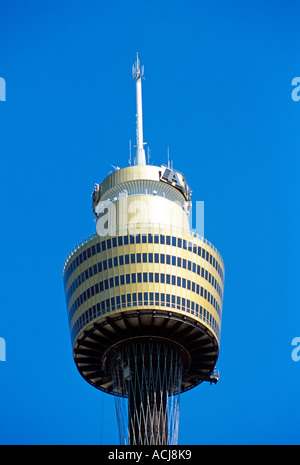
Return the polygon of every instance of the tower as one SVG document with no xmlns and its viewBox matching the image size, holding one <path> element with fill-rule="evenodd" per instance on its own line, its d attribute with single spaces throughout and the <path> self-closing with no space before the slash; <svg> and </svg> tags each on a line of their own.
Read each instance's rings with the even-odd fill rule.
<svg viewBox="0 0 300 465">
<path fill-rule="evenodd" d="M 167 165 L 155 166 L 146 164 L 143 136 L 142 99 L 142 80 L 144 71 L 137 56 L 133 71 L 136 87 L 137 121 L 137 139 L 135 163 L 122 169 L 118 168 L 93 189 L 93 209 L 97 223 L 96 233 L 78 244 L 69 255 L 64 266 L 63 274 L 74 361 L 80 373 L 86 381 L 98 389 L 115 396 L 120 438 L 121 444 L 139 445 L 154 444 L 177 444 L 180 394 L 206 381 L 217 383 L 215 368 L 219 351 L 224 280 L 224 263 L 217 249 L 205 239 L 189 229 L 189 213 L 191 206 L 191 191 L 184 175 Z"/>
</svg>

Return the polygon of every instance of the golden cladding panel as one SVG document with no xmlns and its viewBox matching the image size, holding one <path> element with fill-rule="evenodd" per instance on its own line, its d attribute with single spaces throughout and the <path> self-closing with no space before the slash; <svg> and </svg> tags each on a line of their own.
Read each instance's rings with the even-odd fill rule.
<svg viewBox="0 0 300 465">
<path fill-rule="evenodd" d="M 223 290 L 224 267 L 217 253 L 208 244 L 185 233 L 176 236 L 187 240 L 193 245 L 194 249 L 188 250 L 172 245 L 172 235 L 166 245 L 166 236 L 169 232 L 168 228 L 160 227 L 159 232 L 165 237 L 164 244 L 158 243 L 150 243 L 142 243 L 142 235 L 139 243 L 130 244 L 130 237 L 126 236 L 128 241 L 126 245 L 116 246 L 118 238 L 110 238 L 110 248 L 107 248 L 107 239 L 97 237 L 79 249 L 68 263 L 65 275 L 65 285 L 71 334 L 73 340 L 88 326 L 94 321 L 98 321 L 110 314 L 118 312 L 136 309 L 141 311 L 145 308 L 166 310 L 186 315 L 202 323 L 212 331 L 219 342 L 220 336 Z M 77 259 L 78 265 L 71 273 L 67 271 L 81 254 L 82 263 Z M 206 258 L 198 255 L 199 247 Z M 102 244 L 105 240 L 106 248 L 102 252 Z M 131 296 L 131 302 L 127 302 L 127 296 Z"/>
<path fill-rule="evenodd" d="M 122 199 L 116 202 L 116 209 L 117 227 L 127 225 L 129 234 L 138 234 L 141 224 L 151 224 L 170 225 L 182 229 L 188 230 L 189 226 L 188 217 L 181 205 L 164 198 L 152 195 L 138 195 Z"/>
</svg>

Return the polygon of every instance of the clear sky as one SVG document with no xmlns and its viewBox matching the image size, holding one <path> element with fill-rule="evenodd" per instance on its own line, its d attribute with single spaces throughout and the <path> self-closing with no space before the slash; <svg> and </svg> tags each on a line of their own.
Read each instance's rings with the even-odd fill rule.
<svg viewBox="0 0 300 465">
<path fill-rule="evenodd" d="M 81 240 L 95 232 L 91 202 L 91 193 L 95 182 L 100 183 L 112 168 L 109 163 L 123 167 L 128 166 L 129 140 L 135 143 L 135 87 L 131 69 L 137 51 L 145 68 L 143 87 L 144 138 L 151 150 L 151 164 L 167 163 L 167 146 L 175 168 L 184 173 L 193 191 L 193 200 L 205 201 L 205 236 L 221 251 L 226 269 L 221 348 L 219 361 L 220 381 L 216 386 L 202 385 L 182 395 L 179 444 L 299 444 L 299 397 L 300 363 L 292 360 L 292 339 L 300 336 L 299 286 L 299 151 L 300 103 L 291 99 L 291 80 L 300 74 L 299 49 L 299 1 L 181 1 L 175 0 L 131 1 L 75 0 L 33 1 L 2 0 L 1 4 L 0 57 L 0 76 L 6 81 L 6 101 L 0 101 L 1 205 L 1 278 L 0 336 L 6 340 L 6 362 L 0 362 L 0 443 L 5 444 L 119 444 L 113 398 L 91 387 L 80 377 L 72 358 L 62 277 L 63 264 L 70 250 Z"/>
</svg>

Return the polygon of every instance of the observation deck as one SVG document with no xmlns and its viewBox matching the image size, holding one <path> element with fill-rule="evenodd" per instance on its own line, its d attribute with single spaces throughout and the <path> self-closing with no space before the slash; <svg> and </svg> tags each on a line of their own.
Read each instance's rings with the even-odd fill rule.
<svg viewBox="0 0 300 465">
<path fill-rule="evenodd" d="M 116 235 L 101 237 L 96 234 L 81 242 L 71 253 L 66 261 L 64 269 L 64 279 L 74 360 L 81 375 L 91 384 L 97 388 L 115 395 L 120 394 L 113 391 L 113 383 L 109 373 L 108 365 L 110 354 L 123 344 L 137 339 L 144 340 L 162 340 L 175 347 L 181 353 L 184 364 L 181 391 L 189 389 L 205 380 L 209 380 L 218 359 L 221 324 L 224 281 L 224 263 L 216 248 L 205 239 L 194 233 L 167 224 L 139 224 L 139 234 L 129 236 L 127 227 L 119 228 Z"/>
</svg>

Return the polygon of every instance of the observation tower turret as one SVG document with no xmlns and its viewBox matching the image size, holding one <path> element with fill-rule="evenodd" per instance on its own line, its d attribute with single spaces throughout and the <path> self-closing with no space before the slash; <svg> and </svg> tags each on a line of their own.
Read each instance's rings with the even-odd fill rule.
<svg viewBox="0 0 300 465">
<path fill-rule="evenodd" d="M 96 233 L 83 241 L 70 253 L 65 263 L 63 274 L 74 361 L 83 379 L 98 389 L 115 396 L 120 438 L 121 444 L 177 444 L 180 394 L 205 381 L 216 383 L 218 378 L 215 368 L 219 353 L 224 282 L 224 263 L 218 250 L 205 239 L 191 231 L 189 225 L 189 213 L 191 206 L 191 191 L 184 174 L 168 166 L 146 165 L 143 136 L 141 79 L 144 73 L 138 57 L 132 71 L 136 84 L 137 124 L 137 147 L 135 165 L 116 170 L 95 186 L 92 196 L 97 225 Z"/>
</svg>

